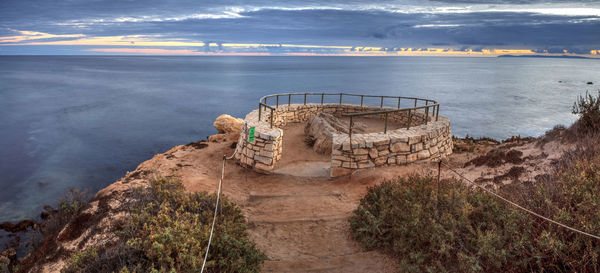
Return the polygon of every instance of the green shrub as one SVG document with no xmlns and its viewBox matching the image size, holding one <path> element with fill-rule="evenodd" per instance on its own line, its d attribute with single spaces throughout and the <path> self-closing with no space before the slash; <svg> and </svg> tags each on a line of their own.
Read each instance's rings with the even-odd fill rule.
<svg viewBox="0 0 600 273">
<path fill-rule="evenodd" d="M 474 192 L 462 187 L 457 181 L 448 180 L 440 182 L 439 193 L 432 177 L 409 177 L 385 182 L 378 186 L 369 189 L 350 221 L 353 236 L 367 249 L 379 249 L 398 257 L 401 272 L 516 272 L 528 269 L 526 264 L 535 263 L 537 259 L 524 254 L 532 251 L 527 244 L 530 239 L 530 224 L 522 214 L 513 210 L 507 209 L 505 205 L 480 192 Z"/>
<path fill-rule="evenodd" d="M 119 241 L 100 253 L 82 268 L 78 268 L 77 272 L 200 272 L 210 232 L 217 195 L 204 193 L 186 193 L 181 184 L 171 177 L 152 181 L 150 187 L 143 189 L 136 189 L 131 197 L 132 201 L 128 204 L 130 216 L 119 233 Z M 261 263 L 266 259 L 265 255 L 257 249 L 255 245 L 247 236 L 245 220 L 239 208 L 222 196 L 219 205 L 219 212 L 211 245 L 205 272 L 259 272 Z M 72 262 L 65 268 L 66 272 L 77 265 Z"/>
<path fill-rule="evenodd" d="M 460 182 L 453 180 L 442 181 L 439 186 L 439 195 L 436 181 L 429 177 L 408 177 L 385 182 L 368 190 L 350 221 L 352 235 L 364 248 L 381 250 L 398 258 L 401 272 L 600 272 L 600 242 L 543 221 L 510 206 L 484 192 L 463 187 Z M 561 173 L 557 182 L 526 186 L 519 184 L 522 204 L 558 221 L 594 234 L 600 234 L 600 163 L 600 158 L 593 164 L 583 161 L 567 171 Z"/>
<path fill-rule="evenodd" d="M 573 104 L 572 113 L 579 115 L 579 119 L 575 122 L 574 127 L 578 134 L 579 135 L 583 134 L 596 133 L 600 133 L 600 91 L 599 89 L 597 98 L 586 92 L 586 96 L 579 96 L 577 101 Z"/>
</svg>

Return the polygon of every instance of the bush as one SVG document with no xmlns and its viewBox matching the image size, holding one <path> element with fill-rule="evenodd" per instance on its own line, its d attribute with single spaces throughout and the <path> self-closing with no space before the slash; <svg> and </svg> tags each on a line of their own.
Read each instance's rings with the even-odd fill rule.
<svg viewBox="0 0 600 273">
<path fill-rule="evenodd" d="M 398 258 L 401 272 L 599 272 L 600 241 L 574 233 L 524 213 L 479 190 L 473 190 L 463 187 L 459 181 L 447 180 L 440 183 L 438 196 L 437 184 L 432 177 L 408 177 L 385 182 L 378 186 L 370 188 L 350 220 L 351 230 L 355 239 L 366 249 L 378 249 Z M 525 205 L 553 219 L 594 234 L 600 234 L 600 159 L 593 165 L 584 164 L 560 175 L 560 183 L 552 189 L 546 184 L 533 185 L 520 192 Z"/>
<path fill-rule="evenodd" d="M 136 189 L 131 199 L 128 221 L 123 223 L 118 242 L 95 255 L 88 255 L 84 265 L 72 261 L 62 272 L 70 272 L 74 269 L 78 272 L 200 272 L 208 240 L 213 217 L 216 195 L 204 193 L 185 193 L 182 185 L 173 178 L 163 178 L 151 182 L 151 186 L 145 189 Z M 267 258 L 248 238 L 245 221 L 240 209 L 223 197 L 220 201 L 219 212 L 205 272 L 259 272 L 261 263 Z"/>
<path fill-rule="evenodd" d="M 54 208 L 50 206 L 45 206 L 42 215 L 43 221 L 37 225 L 33 231 L 27 233 L 28 241 L 25 246 L 30 250 L 26 257 L 19 263 L 19 268 L 14 272 L 30 272 L 31 267 L 42 260 L 51 260 L 59 256 L 61 251 L 58 247 L 57 242 L 59 232 L 72 221 L 76 221 L 76 217 L 81 213 L 88 204 L 90 196 L 87 190 L 70 189 L 58 202 Z"/>
<path fill-rule="evenodd" d="M 537 258 L 525 254 L 532 251 L 527 244 L 530 240 L 530 224 L 522 214 L 513 210 L 507 209 L 505 205 L 482 193 L 462 187 L 457 181 L 447 180 L 440 183 L 439 196 L 434 178 L 414 176 L 385 182 L 378 186 L 369 189 L 350 221 L 352 233 L 364 248 L 382 250 L 398 257 L 401 272 L 514 272 L 525 271 L 528 264 L 537 262 Z"/>
<path fill-rule="evenodd" d="M 597 98 L 586 92 L 586 96 L 579 96 L 577 101 L 573 104 L 572 113 L 579 115 L 579 119 L 575 122 L 574 127 L 578 134 L 593 134 L 600 133 L 600 89 Z"/>
</svg>

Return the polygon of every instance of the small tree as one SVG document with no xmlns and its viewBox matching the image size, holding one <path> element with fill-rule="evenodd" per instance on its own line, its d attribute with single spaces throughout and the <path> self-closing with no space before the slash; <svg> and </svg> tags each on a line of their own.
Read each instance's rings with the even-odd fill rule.
<svg viewBox="0 0 600 273">
<path fill-rule="evenodd" d="M 572 113 L 579 115 L 579 120 L 574 124 L 576 132 L 585 134 L 596 133 L 600 133 L 600 91 L 599 89 L 597 98 L 593 96 L 587 92 L 586 92 L 585 96 L 579 96 L 577 101 L 573 104 Z"/>
</svg>

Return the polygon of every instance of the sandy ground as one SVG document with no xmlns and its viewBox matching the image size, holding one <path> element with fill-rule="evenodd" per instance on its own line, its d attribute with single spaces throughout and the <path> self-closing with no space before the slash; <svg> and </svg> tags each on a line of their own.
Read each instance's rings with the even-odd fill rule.
<svg viewBox="0 0 600 273">
<path fill-rule="evenodd" d="M 360 171 L 351 176 L 334 179 L 324 178 L 298 177 L 278 174 L 264 175 L 242 168 L 233 161 L 227 161 L 225 165 L 225 178 L 223 182 L 223 194 L 241 207 L 248 221 L 250 236 L 267 255 L 268 259 L 263 266 L 263 272 L 394 272 L 394 260 L 382 254 L 374 251 L 364 252 L 350 236 L 348 219 L 369 187 L 393 177 L 421 171 L 421 166 L 390 167 Z M 99 195 L 105 195 L 115 191 L 121 191 L 141 184 L 146 177 L 157 177 L 174 174 L 180 177 L 187 190 L 214 192 L 217 188 L 223 154 L 232 155 L 231 141 L 220 143 L 209 143 L 208 147 L 199 150 L 190 146 L 178 146 L 169 151 L 141 164 L 132 174 L 143 173 L 139 178 L 131 179 L 125 178 L 101 191 Z M 288 160 L 299 160 L 306 157 L 301 154 L 292 154 Z"/>
<path fill-rule="evenodd" d="M 239 205 L 248 221 L 250 236 L 267 255 L 268 259 L 263 265 L 263 272 L 395 272 L 395 260 L 377 252 L 364 252 L 350 236 L 348 220 L 368 187 L 376 185 L 387 179 L 413 174 L 422 175 L 437 175 L 437 163 L 431 163 L 367 169 L 358 171 L 349 176 L 332 179 L 325 177 L 301 177 L 282 174 L 263 175 L 243 168 L 231 160 L 225 163 L 225 178 L 223 182 L 223 192 L 225 196 Z M 133 172 L 100 192 L 99 196 L 145 184 L 149 178 L 170 175 L 178 175 L 188 191 L 216 191 L 220 175 L 223 155 L 233 154 L 232 142 L 238 137 L 233 136 L 223 142 L 208 143 L 208 147 L 178 146 L 143 163 Z M 530 141 L 499 145 L 475 144 L 472 152 L 455 153 L 448 158 L 447 162 L 472 180 L 482 177 L 493 177 L 509 170 L 515 164 L 503 164 L 499 167 L 473 166 L 463 167 L 466 162 L 493 149 L 514 149 L 522 151 L 527 160 L 519 165 L 526 169 L 519 181 L 533 180 L 536 175 L 549 168 L 549 159 L 557 157 L 563 148 L 559 143 L 548 143 L 542 149 Z M 303 143 L 303 125 L 299 124 L 287 128 L 282 159 L 278 168 L 308 164 L 328 159 L 315 153 Z M 456 176 L 446 168 L 442 168 L 442 177 Z"/>
<path fill-rule="evenodd" d="M 354 123 L 359 123 L 366 126 L 364 133 L 383 132 L 385 127 L 385 121 L 381 119 L 377 118 L 363 117 L 354 117 L 353 120 Z M 395 122 L 388 119 L 387 130 L 394 130 L 403 128 L 407 125 L 400 122 Z M 349 123 L 350 117 L 338 117 L 339 119 Z"/>
</svg>

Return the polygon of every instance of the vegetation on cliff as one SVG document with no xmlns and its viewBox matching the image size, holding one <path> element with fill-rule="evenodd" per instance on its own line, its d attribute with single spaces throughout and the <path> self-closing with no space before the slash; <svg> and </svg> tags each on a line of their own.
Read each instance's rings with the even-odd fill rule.
<svg viewBox="0 0 600 273">
<path fill-rule="evenodd" d="M 181 183 L 173 178 L 163 178 L 151 181 L 150 187 L 136 189 L 130 198 L 129 211 L 126 220 L 120 222 L 121 226 L 114 243 L 105 249 L 91 248 L 73 255 L 61 272 L 200 272 L 209 236 L 217 195 L 204 193 L 186 193 Z M 239 208 L 222 196 L 217 221 L 205 272 L 259 272 L 261 262 L 267 258 L 248 237 L 245 220 Z"/>
<path fill-rule="evenodd" d="M 511 206 L 480 190 L 467 188 L 465 183 L 455 180 L 443 180 L 438 184 L 435 178 L 414 176 L 385 182 L 369 189 L 350 220 L 353 236 L 365 249 L 378 249 L 397 257 L 401 272 L 600 272 L 600 240 L 582 235 L 544 221 Z M 591 234 L 600 235 L 600 93 L 598 97 L 587 95 L 576 102 L 573 112 L 581 117 L 571 128 L 557 127 L 538 140 L 543 144 L 550 138 L 574 145 L 574 149 L 565 153 L 553 163 L 554 169 L 548 174 L 540 175 L 535 183 L 512 183 L 501 188 L 499 193 L 542 215 Z"/>
</svg>

